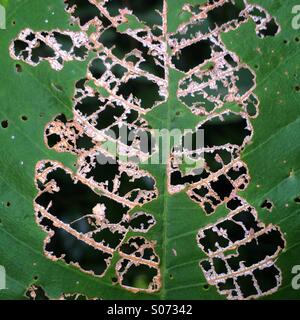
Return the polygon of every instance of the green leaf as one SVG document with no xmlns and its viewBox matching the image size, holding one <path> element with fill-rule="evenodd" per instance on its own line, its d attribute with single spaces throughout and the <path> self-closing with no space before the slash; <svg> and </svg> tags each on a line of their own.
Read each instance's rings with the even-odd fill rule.
<svg viewBox="0 0 300 320">
<path fill-rule="evenodd" d="M 0 299 L 25 299 L 25 292 L 33 284 L 42 288 L 48 297 L 57 299 L 64 293 L 68 294 L 79 293 L 90 298 L 119 299 L 225 299 L 214 286 L 209 286 L 198 262 L 208 257 L 198 246 L 196 239 L 199 230 L 227 216 L 228 210 L 223 203 L 214 214 L 209 215 L 183 191 L 172 195 L 167 188 L 168 177 L 165 164 L 153 165 L 144 163 L 140 167 L 150 173 L 156 180 L 159 197 L 143 206 L 142 210 L 155 216 L 156 224 L 144 237 L 148 240 L 156 241 L 156 251 L 160 259 L 160 270 L 162 277 L 162 286 L 159 291 L 151 294 L 144 292 L 132 293 L 115 283 L 115 268 L 121 257 L 117 251 L 104 277 L 100 278 L 84 273 L 79 269 L 62 261 L 52 261 L 45 256 L 43 247 L 46 234 L 35 221 L 33 202 L 37 194 L 34 180 L 36 163 L 44 159 L 61 162 L 75 172 L 76 155 L 69 153 L 59 153 L 48 148 L 44 141 L 44 127 L 59 114 L 64 113 L 68 119 L 72 119 L 73 96 L 75 83 L 85 77 L 88 64 L 96 56 L 91 51 L 85 61 L 64 62 L 63 69 L 58 72 L 50 67 L 48 62 L 43 62 L 34 68 L 23 61 L 13 60 L 9 54 L 9 46 L 26 27 L 36 31 L 60 29 L 77 32 L 81 29 L 75 24 L 71 25 L 62 0 L 17 0 L 1 1 L 6 10 L 7 30 L 0 30 L 0 61 L 1 65 L 0 112 L 0 135 L 1 139 L 0 152 L 0 264 L 6 268 L 6 290 L 0 290 Z M 292 267 L 299 264 L 299 230 L 300 226 L 299 201 L 294 200 L 300 195 L 299 150 L 299 113 L 297 104 L 299 92 L 298 31 L 292 28 L 292 9 L 297 2 L 253 0 L 247 2 L 262 5 L 281 25 L 281 32 L 274 37 L 259 38 L 255 33 L 255 24 L 252 20 L 229 32 L 221 34 L 227 49 L 235 53 L 243 63 L 255 71 L 257 84 L 254 92 L 260 102 L 258 117 L 251 120 L 254 130 L 252 141 L 242 152 L 242 159 L 248 166 L 251 178 L 251 182 L 245 191 L 240 191 L 238 195 L 255 207 L 262 222 L 279 226 L 286 240 L 286 246 L 275 264 L 282 270 L 283 283 L 274 294 L 263 299 L 299 298 L 299 291 L 292 289 Z M 154 129 L 195 129 L 199 122 L 207 121 L 207 115 L 195 115 L 177 97 L 179 82 L 184 78 L 184 73 L 169 67 L 168 100 L 154 108 L 143 116 Z M 186 0 L 168 1 L 168 33 L 174 33 L 180 24 L 189 20 L 192 14 L 181 10 Z M 237 112 L 237 104 L 228 102 L 217 113 L 228 108 Z M 134 284 L 142 288 L 147 280 L 138 276 Z M 273 204 L 271 212 L 261 207 L 266 199 Z M 141 27 L 133 15 L 127 24 L 133 23 L 133 30 Z M 209 71 L 214 65 L 209 63 L 202 65 L 202 72 Z M 120 32 L 125 32 L 128 28 L 126 23 L 121 26 Z M 108 93 L 106 88 L 99 87 L 100 94 Z M 138 235 L 130 230 L 126 238 Z M 195 0 L 190 2 L 197 5 L 206 1 Z M 137 212 L 141 208 L 137 207 L 132 211 Z M 77 199 L 69 199 L 70 203 Z"/>
</svg>

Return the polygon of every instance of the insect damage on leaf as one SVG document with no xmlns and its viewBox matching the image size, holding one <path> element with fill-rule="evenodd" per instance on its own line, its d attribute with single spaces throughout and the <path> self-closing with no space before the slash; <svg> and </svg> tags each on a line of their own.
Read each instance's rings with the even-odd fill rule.
<svg viewBox="0 0 300 320">
<path fill-rule="evenodd" d="M 245 189 L 250 179 L 246 165 L 239 158 L 246 145 L 250 143 L 253 135 L 253 130 L 250 119 L 258 115 L 259 100 L 254 93 L 256 86 L 256 75 L 248 66 L 241 62 L 239 57 L 227 49 L 221 38 L 221 33 L 236 29 L 251 18 L 256 24 L 256 32 L 259 37 L 274 35 L 280 31 L 280 27 L 276 22 L 263 8 L 249 4 L 243 0 L 232 1 L 228 0 L 211 1 L 205 6 L 184 5 L 183 10 L 191 14 L 190 20 L 180 25 L 176 33 L 171 34 L 169 38 L 169 44 L 172 49 L 172 63 L 174 67 L 185 73 L 185 77 L 180 81 L 177 96 L 195 115 L 206 116 L 206 120 L 201 122 L 196 129 L 194 134 L 203 129 L 205 136 L 205 147 L 185 149 L 182 153 L 203 154 L 203 170 L 199 174 L 199 167 L 188 174 L 181 172 L 179 166 L 175 163 L 176 147 L 169 158 L 169 192 L 173 193 L 185 190 L 191 199 L 199 204 L 207 214 L 215 213 L 216 208 L 234 196 L 237 191 Z M 204 52 L 193 57 L 193 52 Z"/>
<path fill-rule="evenodd" d="M 272 212 L 274 205 L 272 201 L 268 199 L 267 199 L 261 204 L 261 208 L 268 210 L 270 212 Z"/>
<path fill-rule="evenodd" d="M 151 214 L 140 212 L 130 215 L 128 211 L 156 199 L 158 194 L 154 178 L 135 164 L 140 160 L 147 160 L 156 150 L 156 144 L 147 121 L 141 116 L 168 99 L 168 92 L 164 37 L 165 28 L 162 24 L 162 6 L 154 9 L 158 24 L 148 26 L 139 22 L 141 28 L 133 30 L 125 27 L 131 14 L 140 8 L 134 7 L 132 11 L 124 7 L 125 1 L 118 9 L 112 1 L 89 1 L 65 0 L 66 10 L 71 16 L 72 23 L 78 24 L 82 32 L 73 32 L 56 30 L 37 32 L 27 29 L 21 32 L 10 48 L 11 56 L 34 66 L 38 65 L 42 60 L 47 60 L 55 70 L 61 70 L 65 61 L 86 59 L 90 51 L 96 52 L 96 57 L 89 62 L 86 77 L 76 83 L 73 101 L 73 119 L 68 119 L 63 115 L 58 116 L 45 127 L 45 142 L 48 147 L 59 152 L 70 152 L 78 157 L 76 174 L 57 161 L 40 161 L 36 167 L 36 185 L 39 191 L 34 203 L 37 221 L 48 234 L 45 243 L 45 254 L 54 261 L 60 259 L 96 276 L 103 276 L 110 264 L 113 255 L 121 246 L 128 231 L 145 233 L 157 223 Z M 120 285 L 135 292 L 142 290 L 152 292 L 159 290 L 160 286 L 159 260 L 152 262 L 152 257 L 144 257 L 139 268 L 138 261 L 133 255 L 122 261 L 128 265 L 125 271 L 118 272 Z M 127 283 L 127 268 L 131 273 L 132 268 L 138 268 L 140 276 L 147 277 L 148 284 L 147 288 L 133 282 Z M 109 154 L 113 145 L 116 149 L 116 155 L 128 157 L 128 162 Z M 145 253 L 152 248 L 154 256 L 154 243 L 145 240 Z M 124 133 L 128 133 L 128 140 L 123 139 Z M 154 263 L 156 272 L 151 276 Z M 143 136 L 149 140 L 145 146 Z M 68 198 L 75 205 L 68 205 Z M 150 271 L 144 267 L 151 265 Z M 92 27 L 94 31 L 87 33 Z"/>
<path fill-rule="evenodd" d="M 86 84 L 87 80 L 83 79 L 77 83 L 74 98 L 73 120 L 67 121 L 66 117 L 59 116 L 46 127 L 46 141 L 50 135 L 52 142 L 50 147 L 60 151 L 65 151 L 78 152 L 78 144 L 82 139 L 89 140 L 89 145 L 99 145 L 105 142 L 111 142 L 115 144 L 117 149 L 117 153 L 124 156 L 133 157 L 137 157 L 138 159 L 145 160 L 156 151 L 156 145 L 147 121 L 143 119 L 137 111 L 128 107 L 120 101 L 104 97 L 98 92 Z M 150 143 L 150 147 L 145 149 L 145 145 L 148 147 Z"/>
<path fill-rule="evenodd" d="M 96 298 L 89 298 L 86 296 L 82 294 L 78 293 L 72 293 L 74 294 L 67 293 L 65 293 L 61 295 L 58 300 L 68 300 L 72 301 L 77 300 L 85 301 L 90 300 L 100 300 L 102 299 Z"/>
<path fill-rule="evenodd" d="M 161 287 L 160 278 L 161 278 L 159 266 L 159 259 L 154 249 L 155 243 L 147 241 L 144 237 L 132 237 L 118 249 L 119 253 L 122 259 L 118 261 L 116 268 L 119 282 L 125 288 L 134 292 L 140 291 L 140 290 L 151 293 L 156 291 Z M 144 288 L 137 289 L 134 285 L 134 279 L 140 279 L 144 282 Z"/>
<path fill-rule="evenodd" d="M 246 299 L 255 298 L 275 292 L 281 284 L 281 270 L 274 264 L 279 254 L 285 246 L 285 241 L 278 227 L 271 225 L 266 226 L 265 224 L 259 221 L 256 210 L 252 207 L 243 199 L 237 197 L 227 202 L 227 207 L 231 210 L 228 216 L 211 225 L 200 230 L 197 237 L 197 241 L 200 248 L 207 254 L 209 258 L 201 261 L 200 265 L 209 284 L 217 286 L 219 293 L 226 295 L 230 299 Z"/>
<path fill-rule="evenodd" d="M 131 162 L 124 162 L 117 161 L 104 151 L 93 150 L 89 154 L 79 158 L 78 165 L 78 174 L 86 179 L 92 187 L 106 193 L 111 198 L 124 203 L 131 207 L 144 204 L 153 200 L 157 197 L 157 190 L 155 186 L 155 180 L 146 172 L 142 170 L 135 164 Z"/>
<path fill-rule="evenodd" d="M 55 300 L 50 298 L 49 297 L 42 286 L 33 284 L 26 290 L 25 295 L 29 300 Z M 98 300 L 100 299 L 96 298 L 91 299 L 82 294 L 78 293 L 64 293 L 56 300 Z"/>
<path fill-rule="evenodd" d="M 64 62 L 75 60 L 81 61 L 85 59 L 88 51 L 89 41 L 87 35 L 83 32 L 73 32 L 67 31 L 63 32 L 59 30 L 36 32 L 30 29 L 25 29 L 19 34 L 18 38 L 14 41 L 10 47 L 10 53 L 13 59 L 21 60 L 33 66 L 37 65 L 44 60 L 48 61 L 53 69 L 58 70 L 62 70 Z"/>
<path fill-rule="evenodd" d="M 251 18 L 256 24 L 256 33 L 261 37 L 269 35 L 275 35 L 280 29 L 276 21 L 261 7 L 247 4 L 244 0 L 211 1 L 205 7 L 184 5 L 184 10 L 192 14 L 191 19 L 179 27 L 176 33 L 170 36 L 170 44 L 173 53 L 172 62 L 177 69 L 186 73 L 186 77 L 179 83 L 178 98 L 197 115 L 211 115 L 229 103 L 239 104 L 241 110 L 251 117 L 258 116 L 258 99 L 253 92 L 256 86 L 255 74 L 249 67 L 242 63 L 237 55 L 227 49 L 221 38 L 221 33 L 236 29 Z M 211 68 L 202 70 L 207 61 L 211 61 Z"/>
<path fill-rule="evenodd" d="M 245 189 L 249 182 L 249 176 L 247 166 L 240 158 L 240 153 L 242 149 L 250 140 L 253 130 L 250 122 L 244 114 L 238 114 L 231 112 L 225 112 L 219 115 L 207 117 L 209 118 L 198 125 L 198 127 L 191 135 L 195 135 L 202 129 L 205 134 L 205 141 L 204 146 L 198 146 L 192 145 L 182 150 L 175 146 L 172 151 L 168 164 L 169 180 L 169 192 L 174 193 L 185 190 L 190 198 L 202 207 L 206 214 L 210 214 L 214 212 L 216 208 L 235 196 L 236 191 Z M 200 171 L 197 167 L 187 174 L 181 170 L 179 166 L 176 162 L 176 158 L 182 155 L 198 155 L 197 160 L 202 159 L 203 164 Z M 183 140 L 188 138 L 183 136 Z"/>
<path fill-rule="evenodd" d="M 151 128 L 143 116 L 169 99 L 169 68 L 177 69 L 183 74 L 178 86 L 177 97 L 194 115 L 202 116 L 201 121 L 190 135 L 196 135 L 203 129 L 205 133 L 205 146 L 192 145 L 183 149 L 175 145 L 171 151 L 167 167 L 168 191 L 172 194 L 183 191 L 208 214 L 214 213 L 219 206 L 226 205 L 230 212 L 227 218 L 199 231 L 197 241 L 200 248 L 208 255 L 208 259 L 201 261 L 201 266 L 209 283 L 218 287 L 219 292 L 231 299 L 255 298 L 276 291 L 281 282 L 281 273 L 274 263 L 285 243 L 277 226 L 266 226 L 259 222 L 254 208 L 237 196 L 237 192 L 245 189 L 251 179 L 247 167 L 241 159 L 241 153 L 253 137 L 253 129 L 250 120 L 258 116 L 259 98 L 255 95 L 256 75 L 235 53 L 229 51 L 222 40 L 221 33 L 236 29 L 250 20 L 254 21 L 256 34 L 261 38 L 276 35 L 280 30 L 278 23 L 262 7 L 250 4 L 245 0 L 210 0 L 204 5 L 184 5 L 182 10 L 190 15 L 189 20 L 181 24 L 175 33 L 167 33 L 167 0 L 148 1 L 78 0 L 64 0 L 71 22 L 78 25 L 81 32 L 62 31 L 58 30 L 37 32 L 27 29 L 21 32 L 10 48 L 11 56 L 34 66 L 46 59 L 55 70 L 61 70 L 65 61 L 86 59 L 89 52 L 95 52 L 95 57 L 89 62 L 85 77 L 76 83 L 73 101 L 73 119 L 68 119 L 63 115 L 58 116 L 45 127 L 45 144 L 58 152 L 70 152 L 78 157 L 76 174 L 57 161 L 43 160 L 36 165 L 36 185 L 39 192 L 34 203 L 37 222 L 48 234 L 45 243 L 45 253 L 51 259 L 64 261 L 96 276 L 103 276 L 111 263 L 113 256 L 117 251 L 121 258 L 116 265 L 117 281 L 123 287 L 131 291 L 155 292 L 161 288 L 160 260 L 155 251 L 155 242 L 139 236 L 124 240 L 129 231 L 146 233 L 156 222 L 151 214 L 140 212 L 129 214 L 130 210 L 156 199 L 158 195 L 155 180 L 150 174 L 139 168 L 136 162 L 146 160 L 158 150 Z M 175 161 L 181 154 L 197 160 L 194 166 L 185 170 Z M 258 261 L 244 259 L 244 255 L 254 252 Z M 112 145 L 119 156 L 114 160 L 111 153 Z M 129 133 L 130 139 L 123 140 L 123 132 Z M 148 136 L 147 149 L 141 139 Z M 271 278 L 269 283 L 263 282 L 262 276 Z M 273 241 L 273 245 L 266 248 L 267 241 Z M 146 10 L 151 11 L 151 17 L 144 14 Z"/>
<path fill-rule="evenodd" d="M 49 300 L 49 298 L 46 294 L 44 290 L 41 286 L 37 285 L 31 285 L 26 291 L 24 296 L 30 300 Z"/>
<path fill-rule="evenodd" d="M 221 37 L 221 33 L 236 29 L 251 18 L 256 23 L 256 33 L 259 37 L 274 36 L 281 30 L 278 24 L 261 6 L 251 5 L 243 0 L 215 0 L 202 6 L 186 5 L 182 9 L 190 13 L 190 20 L 180 25 L 176 33 L 170 35 L 169 42 L 173 54 L 171 62 L 175 68 L 185 74 L 179 84 L 177 93 L 178 99 L 196 115 L 206 117 L 191 134 L 195 136 L 200 130 L 204 130 L 205 140 L 203 147 L 192 144 L 188 149 L 178 145 L 173 148 L 168 165 L 168 188 L 170 193 L 184 192 L 208 214 L 214 213 L 219 206 L 226 204 L 230 212 L 228 216 L 215 224 L 200 230 L 197 239 L 199 247 L 208 255 L 208 259 L 201 261 L 200 265 L 209 284 L 217 286 L 219 292 L 226 295 L 228 299 L 246 299 L 255 298 L 275 292 L 281 284 L 281 272 L 274 264 L 280 252 L 285 247 L 285 241 L 278 227 L 259 223 L 256 212 L 246 201 L 237 196 L 237 192 L 245 189 L 249 183 L 250 177 L 247 166 L 241 159 L 241 154 L 247 144 L 251 142 L 253 130 L 250 120 L 258 116 L 259 99 L 254 93 L 256 86 L 256 75 L 237 55 L 227 49 Z M 177 156 L 193 156 L 196 166 L 187 172 L 183 170 L 177 162 Z M 197 166 L 200 161 L 201 167 Z"/>
<path fill-rule="evenodd" d="M 129 230 L 146 233 L 156 222 L 152 215 L 140 212 L 129 216 L 128 211 L 135 206 L 133 202 L 122 200 L 122 197 L 114 196 L 106 187 L 95 189 L 86 177 L 79 172 L 75 174 L 58 162 L 52 161 L 42 161 L 37 164 L 36 171 L 36 186 L 40 191 L 35 200 L 35 209 L 37 221 L 48 234 L 44 247 L 46 255 L 53 260 L 61 259 L 68 263 L 81 268 L 85 272 L 98 276 L 103 276 L 110 264 L 114 253 L 121 245 Z M 72 199 L 73 194 L 77 196 L 73 207 L 65 199 Z M 80 250 L 80 256 L 74 249 Z M 118 187 L 122 188 L 121 181 Z M 59 241 L 63 237 L 65 241 Z"/>
</svg>

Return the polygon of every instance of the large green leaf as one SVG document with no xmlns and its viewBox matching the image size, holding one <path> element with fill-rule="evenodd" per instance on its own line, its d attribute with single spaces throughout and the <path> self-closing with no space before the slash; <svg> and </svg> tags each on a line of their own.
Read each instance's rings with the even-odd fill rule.
<svg viewBox="0 0 300 320">
<path fill-rule="evenodd" d="M 115 256 L 112 264 L 103 278 L 96 278 L 68 265 L 62 261 L 54 262 L 46 258 L 43 252 L 45 234 L 35 222 L 33 200 L 37 193 L 34 183 L 34 169 L 37 162 L 43 159 L 58 160 L 71 169 L 77 158 L 67 153 L 58 153 L 47 148 L 43 142 L 44 126 L 59 113 L 64 113 L 68 118 L 72 117 L 72 97 L 76 81 L 84 77 L 92 53 L 85 62 L 74 61 L 66 63 L 60 72 L 53 70 L 46 61 L 35 67 L 11 59 L 8 49 L 11 43 L 23 29 L 30 28 L 37 31 L 58 29 L 78 31 L 78 27 L 70 25 L 62 0 L 1 0 L 7 12 L 7 30 L 0 30 L 0 61 L 1 65 L 0 116 L 5 128 L 0 128 L 1 145 L 0 160 L 0 220 L 0 264 L 6 268 L 8 289 L 0 291 L 0 298 L 17 299 L 25 298 L 24 292 L 33 283 L 42 287 L 50 298 L 57 298 L 63 293 L 81 293 L 87 296 L 108 299 L 223 299 L 212 285 L 207 287 L 205 278 L 199 266 L 199 261 L 207 256 L 197 246 L 196 239 L 197 231 L 227 215 L 225 207 L 219 208 L 216 213 L 209 216 L 183 192 L 170 196 L 166 187 L 167 178 L 165 165 L 148 165 L 142 166 L 156 178 L 159 194 L 158 199 L 144 206 L 142 209 L 155 215 L 157 222 L 156 226 L 146 234 L 146 238 L 157 241 L 156 250 L 161 259 L 162 287 L 158 293 L 152 294 L 141 293 L 133 294 L 114 284 L 112 280 L 115 275 L 115 265 L 119 258 Z M 298 159 L 300 149 L 298 136 L 299 126 L 297 98 L 299 94 L 299 67 L 297 63 L 299 42 L 298 31 L 292 28 L 292 7 L 297 4 L 297 0 L 289 1 L 277 0 L 271 1 L 256 0 L 247 2 L 261 4 L 281 24 L 281 31 L 276 37 L 258 38 L 254 31 L 255 25 L 250 21 L 237 29 L 222 35 L 228 49 L 236 53 L 257 74 L 257 86 L 255 93 L 260 99 L 260 116 L 252 121 L 254 128 L 253 142 L 243 153 L 243 159 L 249 167 L 251 178 L 250 186 L 239 194 L 256 208 L 262 221 L 280 226 L 287 242 L 284 252 L 280 254 L 277 264 L 283 273 L 283 285 L 270 298 L 299 298 L 299 292 L 291 288 L 292 266 L 300 264 L 299 251 L 299 235 L 300 223 L 298 203 L 294 200 L 300 195 L 300 179 Z M 144 116 L 153 128 L 194 128 L 200 120 L 188 110 L 177 98 L 178 81 L 183 77 L 179 71 L 170 70 L 169 100 Z M 174 32 L 179 24 L 187 18 L 181 11 L 186 0 L 168 1 L 168 32 Z M 260 207 L 266 198 L 274 204 L 271 212 Z M 206 1 L 193 0 L 194 5 Z"/>
</svg>

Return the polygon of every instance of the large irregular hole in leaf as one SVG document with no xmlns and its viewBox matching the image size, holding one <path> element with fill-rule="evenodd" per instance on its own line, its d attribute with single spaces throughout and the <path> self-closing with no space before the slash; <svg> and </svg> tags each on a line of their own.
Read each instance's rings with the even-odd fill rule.
<svg viewBox="0 0 300 320">
<path fill-rule="evenodd" d="M 244 200 L 238 199 L 234 199 L 235 202 L 239 201 L 240 205 L 235 207 L 228 217 L 220 220 L 216 223 L 200 230 L 198 234 L 198 244 L 202 250 L 206 252 L 209 258 L 201 261 L 200 265 L 203 270 L 208 281 L 212 285 L 216 285 L 220 293 L 226 295 L 230 299 L 247 299 L 269 294 L 277 290 L 281 283 L 280 271 L 275 265 L 276 258 L 285 246 L 285 241 L 278 227 L 271 225 L 267 226 L 258 220 L 257 214 L 254 208 L 248 205 Z M 268 274 L 265 278 L 260 276 L 263 274 Z M 233 249 L 235 253 L 231 253 Z"/>
<path fill-rule="evenodd" d="M 36 171 L 36 184 L 40 191 L 35 201 L 35 206 L 37 221 L 48 234 L 45 243 L 45 252 L 47 256 L 54 260 L 62 259 L 66 262 L 94 275 L 101 276 L 106 272 L 115 251 L 122 243 L 129 229 L 139 232 L 146 232 L 156 223 L 152 215 L 141 212 L 133 214 L 131 218 L 128 213 L 130 207 L 123 203 L 121 198 L 116 200 L 106 194 L 105 189 L 95 194 L 88 179 L 79 173 L 75 175 L 59 163 L 47 161 L 38 163 Z M 133 207 L 135 204 L 128 203 Z M 72 206 L 68 205 L 72 201 Z"/>
<path fill-rule="evenodd" d="M 85 60 L 88 49 L 88 37 L 82 32 L 75 32 L 55 30 L 51 32 L 35 32 L 30 29 L 26 29 L 21 32 L 16 40 L 10 45 L 10 53 L 13 58 L 18 60 L 22 60 L 27 63 L 34 66 L 38 65 L 40 62 L 45 60 L 49 62 L 52 68 L 56 70 L 61 70 L 65 61 L 80 60 Z M 79 53 L 81 49 L 81 53 Z"/>
<path fill-rule="evenodd" d="M 119 282 L 122 286 L 133 292 L 141 291 L 150 292 L 155 292 L 160 286 L 160 280 L 159 259 L 154 250 L 154 244 L 141 237 L 133 237 L 120 247 L 119 252 L 122 258 L 117 264 L 116 268 Z"/>
</svg>

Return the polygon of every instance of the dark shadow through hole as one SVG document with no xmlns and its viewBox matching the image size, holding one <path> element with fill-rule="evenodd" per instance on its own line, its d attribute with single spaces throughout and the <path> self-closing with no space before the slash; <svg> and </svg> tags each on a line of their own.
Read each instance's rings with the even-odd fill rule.
<svg viewBox="0 0 300 320">
<path fill-rule="evenodd" d="M 1 123 L 2 128 L 6 129 L 7 127 L 8 129 L 9 122 L 8 124 L 8 120 L 3 120 Z"/>
</svg>

